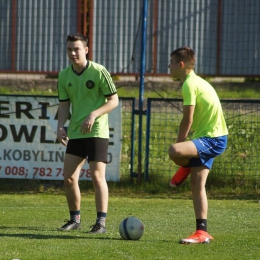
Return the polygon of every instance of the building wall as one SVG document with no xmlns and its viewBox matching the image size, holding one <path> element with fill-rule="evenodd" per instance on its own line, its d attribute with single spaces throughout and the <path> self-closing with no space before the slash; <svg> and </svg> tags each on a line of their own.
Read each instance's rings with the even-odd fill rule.
<svg viewBox="0 0 260 260">
<path fill-rule="evenodd" d="M 259 43 L 260 31 L 260 0 L 231 0 L 227 1 L 215 0 L 177 0 L 173 1 L 165 0 L 148 0 L 147 33 L 146 71 L 151 73 L 168 74 L 167 66 L 170 53 L 175 49 L 182 46 L 189 46 L 194 49 L 197 56 L 196 72 L 207 75 L 241 76 L 260 75 L 260 47 Z M 131 0 L 120 1 L 116 0 L 111 5 L 101 0 L 94 0 L 93 43 L 93 59 L 105 65 L 111 72 L 140 73 L 141 35 L 142 25 L 141 21 L 143 1 Z"/>
<path fill-rule="evenodd" d="M 66 56 L 66 36 L 70 33 L 77 31 L 77 1 L 73 0 L 39 0 L 7 1 L 1 0 L 1 22 L 0 33 L 1 37 L 0 42 L 4 48 L 0 47 L 0 70 L 6 71 L 11 70 L 22 72 L 30 71 L 31 72 L 48 72 L 59 71 L 68 65 L 68 60 Z"/>
<path fill-rule="evenodd" d="M 42 73 L 51 72 L 56 73 L 69 64 L 66 55 L 65 43 L 67 34 L 77 32 L 82 32 L 88 23 L 88 34 L 90 41 L 90 57 L 93 61 L 103 64 L 112 73 L 140 74 L 140 68 L 142 29 L 143 0 L 55 0 L 22 0 L 0 0 L 0 12 L 1 16 L 0 31 L 0 72 L 38 72 Z M 197 73 L 210 76 L 260 76 L 260 0 L 199 0 L 148 0 L 146 44 L 146 73 L 151 73 L 157 75 L 167 75 L 170 52 L 181 46 L 189 46 L 195 50 L 197 61 L 195 69 Z M 79 23 L 80 16 L 86 12 L 81 4 L 85 1 L 89 6 L 87 24 Z"/>
</svg>

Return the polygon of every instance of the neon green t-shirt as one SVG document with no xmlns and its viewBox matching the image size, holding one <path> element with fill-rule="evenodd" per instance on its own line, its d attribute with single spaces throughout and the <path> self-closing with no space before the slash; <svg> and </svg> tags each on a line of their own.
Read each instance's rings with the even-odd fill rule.
<svg viewBox="0 0 260 260">
<path fill-rule="evenodd" d="M 182 86 L 183 105 L 194 105 L 195 107 L 193 118 L 193 123 L 191 129 L 193 132 L 193 138 L 195 139 L 201 137 L 214 137 L 223 136 L 228 134 L 228 132 L 221 105 L 220 101 L 216 92 L 212 86 L 206 81 L 197 75 L 196 75 L 194 71 L 190 72 Z"/>
<path fill-rule="evenodd" d="M 88 60 L 87 66 L 82 73 L 78 74 L 73 69 L 72 65 L 66 68 L 59 73 L 58 80 L 58 94 L 60 102 L 67 101 L 71 101 L 71 116 L 67 134 L 70 139 L 86 138 L 90 137 L 109 138 L 108 113 L 96 118 L 90 133 L 82 134 L 80 130 L 81 125 L 85 119 L 90 113 L 103 105 L 107 101 L 105 96 L 110 96 L 116 93 L 116 88 L 108 71 L 101 65 Z"/>
</svg>

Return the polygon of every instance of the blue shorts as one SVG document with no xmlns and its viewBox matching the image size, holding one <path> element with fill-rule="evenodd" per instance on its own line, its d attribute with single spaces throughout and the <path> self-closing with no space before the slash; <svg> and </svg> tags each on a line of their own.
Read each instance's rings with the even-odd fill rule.
<svg viewBox="0 0 260 260">
<path fill-rule="evenodd" d="M 213 138 L 208 137 L 204 137 L 192 140 L 196 147 L 200 158 L 190 158 L 190 161 L 189 166 L 192 167 L 197 167 L 203 165 L 210 169 L 211 169 L 213 164 L 214 160 L 215 157 L 221 154 L 225 151 L 227 144 L 227 136 L 222 136 Z"/>
</svg>

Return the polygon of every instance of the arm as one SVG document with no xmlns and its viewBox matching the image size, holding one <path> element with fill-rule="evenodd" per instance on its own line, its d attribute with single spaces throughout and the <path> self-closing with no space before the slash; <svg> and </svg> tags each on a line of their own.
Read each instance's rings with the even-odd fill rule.
<svg viewBox="0 0 260 260">
<path fill-rule="evenodd" d="M 67 145 L 65 141 L 66 140 L 68 140 L 68 137 L 66 132 L 64 128 L 64 125 L 69 117 L 70 111 L 70 101 L 66 101 L 64 102 L 60 102 L 58 110 L 58 117 L 57 134 L 57 138 L 61 144 L 62 144 L 65 146 Z"/>
<path fill-rule="evenodd" d="M 195 108 L 195 106 L 189 105 L 190 106 L 185 105 L 184 107 L 183 105 L 183 117 L 180 124 L 179 129 L 179 131 L 177 139 L 177 143 L 185 141 L 188 135 L 193 122 L 193 116 Z"/>
<path fill-rule="evenodd" d="M 91 130 L 96 118 L 104 114 L 108 113 L 118 106 L 119 101 L 118 100 L 118 96 L 119 95 L 115 94 L 114 95 L 107 97 L 107 102 L 103 105 L 90 113 L 82 124 L 81 127 L 81 131 L 83 134 L 91 132 Z"/>
</svg>

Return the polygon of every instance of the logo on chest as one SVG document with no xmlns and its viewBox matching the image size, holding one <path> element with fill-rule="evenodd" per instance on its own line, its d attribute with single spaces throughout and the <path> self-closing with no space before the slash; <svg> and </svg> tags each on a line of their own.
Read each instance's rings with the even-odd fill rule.
<svg viewBox="0 0 260 260">
<path fill-rule="evenodd" d="M 89 89 L 93 89 L 95 85 L 95 84 L 92 80 L 88 80 L 86 83 L 86 87 Z"/>
</svg>

